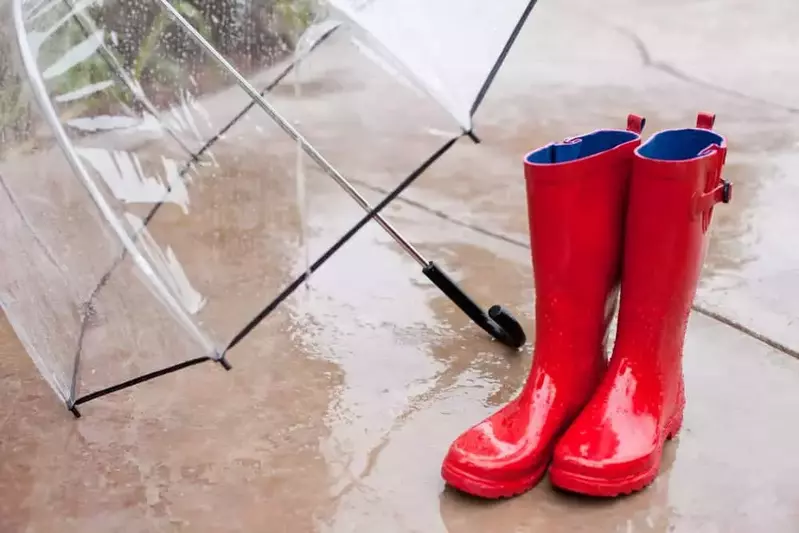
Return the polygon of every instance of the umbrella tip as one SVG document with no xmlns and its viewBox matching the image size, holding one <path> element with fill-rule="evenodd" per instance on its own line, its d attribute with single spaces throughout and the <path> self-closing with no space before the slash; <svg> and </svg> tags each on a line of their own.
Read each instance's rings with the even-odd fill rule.
<svg viewBox="0 0 799 533">
<path fill-rule="evenodd" d="M 223 354 L 217 361 L 226 371 L 230 371 L 232 368 L 232 366 L 226 358 L 227 357 Z"/>
</svg>

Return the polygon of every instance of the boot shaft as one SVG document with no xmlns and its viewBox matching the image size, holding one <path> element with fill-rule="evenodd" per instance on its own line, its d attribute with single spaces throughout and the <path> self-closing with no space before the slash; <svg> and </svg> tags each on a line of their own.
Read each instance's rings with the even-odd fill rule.
<svg viewBox="0 0 799 533">
<path fill-rule="evenodd" d="M 726 142 L 723 136 L 710 130 L 713 118 L 700 114 L 696 128 L 668 130 L 657 133 L 635 151 L 625 227 L 624 256 L 618 343 L 634 342 L 637 347 L 633 352 L 672 360 L 674 355 L 681 355 L 688 319 L 706 252 L 713 207 L 716 203 L 729 201 L 731 187 L 720 178 L 726 155 Z"/>
<path fill-rule="evenodd" d="M 640 144 L 640 133 L 645 120 L 631 115 L 628 120 L 628 130 L 601 130 L 546 146 L 528 154 L 525 159 L 525 172 L 531 251 L 536 293 L 536 343 L 562 343 L 576 350 L 596 349 L 602 342 L 609 313 L 619 279 L 625 203 L 633 153 Z"/>
</svg>

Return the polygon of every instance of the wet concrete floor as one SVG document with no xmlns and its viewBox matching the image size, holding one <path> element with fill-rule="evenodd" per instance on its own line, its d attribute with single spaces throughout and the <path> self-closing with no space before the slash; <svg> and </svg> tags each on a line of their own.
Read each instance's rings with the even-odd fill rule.
<svg viewBox="0 0 799 533">
<path fill-rule="evenodd" d="M 791 21 L 799 18 L 794 2 L 688 1 L 652 6 L 628 0 L 558 2 L 539 5 L 477 119 L 480 146 L 461 142 L 386 214 L 424 254 L 441 263 L 480 303 L 508 305 L 532 333 L 533 298 L 520 161 L 525 152 L 546 142 L 600 127 L 620 127 L 629 111 L 648 116 L 647 131 L 692 124 L 699 109 L 718 113 L 717 128 L 729 138 L 728 176 L 736 183 L 735 203 L 717 210 L 713 239 L 686 342 L 685 365 L 688 401 L 684 431 L 668 448 L 657 483 L 639 494 L 608 502 L 571 497 L 553 491 L 548 482 L 513 500 L 485 503 L 446 490 L 439 476 L 439 463 L 452 438 L 514 396 L 523 382 L 532 346 L 514 354 L 488 339 L 421 276 L 418 266 L 377 227 L 371 224 L 314 276 L 308 291 L 302 289 L 230 354 L 233 372 L 205 364 L 90 403 L 80 421 L 70 418 L 35 368 L 5 321 L 0 326 L 0 532 L 378 532 L 791 532 L 799 530 L 799 432 L 791 422 L 799 410 L 799 361 L 750 335 L 755 333 L 790 350 L 799 350 L 799 251 L 787 240 L 799 230 L 799 190 L 791 174 L 799 169 L 799 95 L 790 89 L 799 81 L 799 50 Z M 152 234 L 172 247 L 209 303 L 200 316 L 224 337 L 303 266 L 296 216 L 279 209 L 246 223 L 248 240 L 223 237 L 243 223 L 241 206 L 293 204 L 293 182 L 276 181 L 267 189 L 226 191 L 241 209 L 218 208 L 217 234 L 168 212 L 153 222 Z M 402 133 L 404 157 L 385 158 L 386 150 L 335 151 L 341 129 L 315 127 L 316 139 L 376 199 L 437 142 Z M 315 172 L 309 175 L 311 251 L 319 253 L 361 215 L 353 203 Z M 257 178 L 269 155 L 263 147 L 236 141 L 217 153 L 221 166 L 242 181 Z M 289 113 L 297 106 L 289 89 L 274 96 Z M 213 279 L 207 264 L 212 251 L 216 272 L 227 272 L 226 280 Z M 99 384 L 110 369 L 100 366 L 86 386 Z M 202 210 L 203 195 L 198 192 L 191 209 Z M 210 195 L 216 185 L 196 185 Z"/>
</svg>

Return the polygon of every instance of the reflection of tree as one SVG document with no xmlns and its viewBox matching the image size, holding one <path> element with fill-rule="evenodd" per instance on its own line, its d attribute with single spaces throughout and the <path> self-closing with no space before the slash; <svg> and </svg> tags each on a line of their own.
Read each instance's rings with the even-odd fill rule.
<svg viewBox="0 0 799 533">
<path fill-rule="evenodd" d="M 193 0 L 208 20 L 214 21 L 213 32 L 213 40 L 223 54 L 235 57 L 242 57 L 247 64 L 260 63 L 292 48 L 298 34 L 310 23 L 314 6 L 312 0 Z"/>
<path fill-rule="evenodd" d="M 173 4 L 219 51 L 244 71 L 263 68 L 280 59 L 291 51 L 297 37 L 311 21 L 313 7 L 310 0 L 184 0 Z M 90 16 L 98 25 L 119 36 L 115 47 L 120 55 L 124 67 L 132 70 L 145 86 L 160 82 L 170 71 L 178 74 L 197 73 L 209 60 L 202 51 L 166 14 L 156 2 L 142 4 L 137 0 L 118 0 L 112 3 L 94 8 L 90 12 Z"/>
<path fill-rule="evenodd" d="M 37 31 L 46 36 L 36 57 L 43 71 L 69 53 L 98 39 L 113 58 L 110 63 L 108 55 L 93 53 L 49 82 L 51 95 L 71 98 L 71 114 L 110 112 L 120 102 L 139 111 L 144 109 L 136 97 L 122 84 L 112 83 L 118 69 L 141 86 L 148 98 L 159 107 L 175 104 L 184 89 L 196 94 L 216 89 L 229 83 L 212 61 L 170 18 L 157 3 L 134 0 L 120 0 L 95 4 L 66 0 L 48 11 L 44 9 L 27 13 L 27 32 Z M 270 66 L 290 53 L 299 35 L 311 21 L 314 8 L 311 0 L 184 0 L 172 3 L 176 9 L 204 35 L 245 74 Z M 30 104 L 19 96 L 25 79 L 16 62 L 17 52 L 13 25 L 6 21 L 0 28 L 0 146 L 18 137 L 26 138 L 30 133 Z M 11 0 L 0 7 L 3 20 L 11 21 Z"/>
<path fill-rule="evenodd" d="M 17 65 L 14 61 L 16 54 L 15 36 L 11 24 L 0 24 L 0 156 L 2 156 L 6 148 L 28 138 L 32 119 L 32 110 L 27 100 L 23 98 L 23 82 L 17 69 Z M 0 20 L 10 20 L 11 13 L 9 1 L 0 5 Z"/>
</svg>

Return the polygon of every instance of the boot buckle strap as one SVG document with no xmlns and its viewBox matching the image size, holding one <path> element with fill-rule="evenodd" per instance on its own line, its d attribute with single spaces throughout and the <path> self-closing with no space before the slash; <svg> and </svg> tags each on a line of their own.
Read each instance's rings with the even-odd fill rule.
<svg viewBox="0 0 799 533">
<path fill-rule="evenodd" d="M 733 187 L 732 183 L 726 180 L 722 179 L 721 184 L 722 191 L 721 192 L 721 202 L 726 204 L 730 203 L 732 197 L 732 193 Z"/>
<path fill-rule="evenodd" d="M 694 215 L 698 216 L 708 211 L 714 206 L 719 203 L 723 203 L 727 204 L 731 201 L 732 197 L 733 184 L 727 180 L 721 179 L 720 184 L 710 191 L 700 195 L 696 199 L 694 210 Z"/>
</svg>

